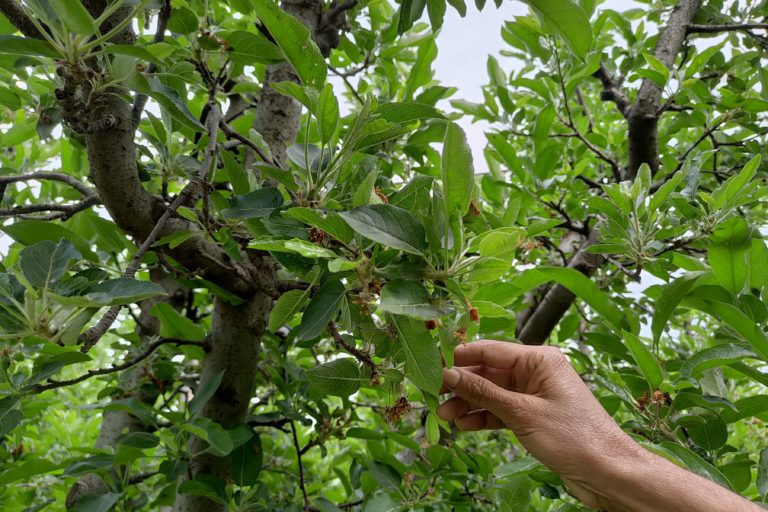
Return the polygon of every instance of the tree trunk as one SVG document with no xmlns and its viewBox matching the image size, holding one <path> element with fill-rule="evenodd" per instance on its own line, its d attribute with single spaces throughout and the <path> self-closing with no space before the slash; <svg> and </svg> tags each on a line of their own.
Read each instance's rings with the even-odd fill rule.
<svg viewBox="0 0 768 512">
<path fill-rule="evenodd" d="M 202 410 L 202 416 L 218 423 L 227 428 L 243 423 L 247 413 L 249 403 L 254 391 L 256 366 L 258 361 L 259 341 L 265 330 L 272 305 L 272 296 L 258 292 L 242 305 L 234 306 L 221 299 L 216 300 L 209 339 L 210 349 L 204 361 L 200 382 L 201 387 L 223 372 L 221 384 Z M 230 479 L 230 460 L 226 457 L 217 457 L 210 454 L 203 454 L 190 461 L 187 479 L 203 474 L 216 476 L 225 482 Z M 174 510 L 178 512 L 224 512 L 229 508 L 206 497 L 183 494 L 178 494 Z M 208 444 L 197 438 L 193 438 L 188 447 L 189 453 L 200 453 Z M 273 272 L 271 263 L 265 259 L 264 272 Z"/>
</svg>

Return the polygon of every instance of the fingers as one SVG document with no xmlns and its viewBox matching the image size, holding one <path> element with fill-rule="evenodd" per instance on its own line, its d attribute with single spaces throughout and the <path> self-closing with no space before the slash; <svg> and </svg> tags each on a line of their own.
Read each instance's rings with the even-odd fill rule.
<svg viewBox="0 0 768 512">
<path fill-rule="evenodd" d="M 455 424 L 457 428 L 464 431 L 495 430 L 505 428 L 505 424 L 499 418 L 485 410 L 480 410 L 469 413 L 456 419 Z"/>
<path fill-rule="evenodd" d="M 478 408 L 477 404 L 473 404 L 458 396 L 448 400 L 439 406 L 437 410 L 438 416 L 445 421 L 452 422 L 461 430 L 466 431 L 472 431 L 490 429 L 500 429 L 505 427 L 504 423 L 496 416 L 484 410 Z"/>
<path fill-rule="evenodd" d="M 501 370 L 497 368 L 482 366 L 469 366 L 462 369 L 481 376 L 491 381 L 495 384 L 506 389 L 515 389 L 516 379 L 514 372 L 506 370 Z M 440 392 L 442 394 L 449 392 L 449 388 L 443 383 Z"/>
<path fill-rule="evenodd" d="M 527 346 L 510 342 L 492 341 L 486 341 L 484 340 L 460 345 L 455 348 L 454 355 L 454 365 L 462 367 L 467 366 L 484 366 L 502 369 L 508 369 L 512 368 L 521 360 L 530 356 L 532 348 Z"/>
<path fill-rule="evenodd" d="M 491 381 L 481 376 L 463 369 L 455 367 L 451 369 L 443 369 L 443 376 L 444 384 L 454 393 L 466 402 L 466 407 L 461 402 L 448 400 L 445 412 L 456 413 L 455 417 L 462 417 L 457 413 L 470 411 L 469 404 L 473 404 L 477 408 L 484 409 L 506 424 L 513 425 L 516 415 L 521 411 L 531 409 L 534 405 L 533 398 L 528 396 L 504 389 Z"/>
</svg>

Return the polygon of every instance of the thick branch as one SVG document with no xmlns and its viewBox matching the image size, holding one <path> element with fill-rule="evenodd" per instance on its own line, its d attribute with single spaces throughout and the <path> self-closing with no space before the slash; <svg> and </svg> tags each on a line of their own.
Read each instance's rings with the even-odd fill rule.
<svg viewBox="0 0 768 512">
<path fill-rule="evenodd" d="M 218 126 L 221 116 L 220 110 L 215 102 L 210 101 L 210 111 L 207 119 L 209 140 L 201 167 L 197 174 L 182 190 L 161 216 L 134 256 L 129 266 L 122 276 L 132 278 L 139 269 L 142 259 L 149 249 L 160 236 L 169 220 L 180 206 L 189 202 L 194 202 L 200 191 L 207 183 L 207 179 L 216 151 L 216 142 L 218 131 Z M 81 351 L 86 352 L 91 349 L 113 324 L 122 306 L 112 306 L 97 324 L 80 335 L 78 341 L 82 346 Z"/>
<path fill-rule="evenodd" d="M 30 20 L 23 8 L 19 3 L 14 0 L 0 0 L 0 10 L 19 31 L 26 36 L 36 38 L 41 37 L 40 33 L 34 24 Z"/>
<path fill-rule="evenodd" d="M 616 106 L 620 113 L 626 118 L 628 116 L 632 106 L 630 101 L 625 92 L 622 90 L 620 81 L 616 79 L 608 69 L 601 63 L 600 68 L 592 75 L 600 80 L 603 86 L 603 91 L 600 98 L 605 101 L 612 101 Z"/>
<path fill-rule="evenodd" d="M 642 81 L 635 103 L 628 115 L 629 127 L 629 165 L 623 178 L 633 180 L 640 166 L 644 163 L 648 164 L 654 174 L 658 171 L 659 165 L 658 135 L 657 129 L 662 91 L 661 87 L 651 79 L 647 78 Z M 670 15 L 667 25 L 660 35 L 653 55 L 670 69 L 673 67 L 674 62 L 684 43 L 687 29 L 700 7 L 700 0 L 680 0 Z"/>
</svg>

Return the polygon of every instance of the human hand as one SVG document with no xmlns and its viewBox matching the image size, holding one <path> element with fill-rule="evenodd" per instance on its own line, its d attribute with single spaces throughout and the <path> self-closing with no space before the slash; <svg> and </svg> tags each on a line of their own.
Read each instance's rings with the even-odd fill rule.
<svg viewBox="0 0 768 512">
<path fill-rule="evenodd" d="M 561 477 L 572 492 L 587 505 L 597 508 L 601 507 L 599 491 L 603 488 L 600 481 L 618 461 L 633 460 L 640 462 L 644 452 L 613 420 L 602 407 L 558 348 L 550 347 L 536 347 L 496 341 L 479 341 L 457 347 L 454 354 L 455 368 L 443 370 L 443 392 L 452 392 L 455 396 L 441 404 L 437 412 L 442 419 L 455 422 L 458 429 L 466 431 L 507 428 L 513 430 L 518 439 L 529 452 Z"/>
</svg>

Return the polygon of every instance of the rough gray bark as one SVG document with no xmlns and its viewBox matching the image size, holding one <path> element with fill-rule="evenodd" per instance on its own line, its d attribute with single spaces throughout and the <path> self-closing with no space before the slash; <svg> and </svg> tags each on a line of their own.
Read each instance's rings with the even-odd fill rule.
<svg viewBox="0 0 768 512">
<path fill-rule="evenodd" d="M 628 137 L 629 151 L 629 165 L 626 171 L 625 179 L 634 179 L 640 166 L 644 163 L 648 164 L 653 175 L 658 171 L 659 159 L 657 127 L 660 113 L 661 87 L 652 80 L 644 78 L 628 117 L 629 133 Z M 667 26 L 660 34 L 654 53 L 655 57 L 671 69 L 684 43 L 688 26 L 694 18 L 700 7 L 700 0 L 682 0 L 677 3 L 668 20 Z"/>
<path fill-rule="evenodd" d="M 268 66 L 266 71 L 264 85 L 255 109 L 253 128 L 260 133 L 269 146 L 276 163 L 283 165 L 287 163 L 286 148 L 296 140 L 301 120 L 301 107 L 298 102 L 275 91 L 269 84 L 284 81 L 299 82 L 299 78 L 289 64 L 281 63 Z M 316 0 L 283 0 L 281 5 L 284 10 L 304 23 L 310 31 L 322 54 L 326 56 L 338 45 L 340 37 L 339 32 L 345 23 L 345 11 L 355 6 L 355 1 L 338 3 L 332 2 L 330 8 L 323 12 L 324 3 Z"/>
<path fill-rule="evenodd" d="M 167 296 L 157 297 L 143 301 L 139 304 L 140 308 L 139 322 L 137 332 L 141 338 L 141 344 L 136 348 L 136 353 L 141 352 L 159 332 L 160 323 L 150 312 L 153 305 L 162 302 L 171 304 L 174 308 L 179 309 L 184 305 L 186 295 L 180 286 L 161 272 L 154 269 L 151 273 L 151 278 L 165 289 Z M 145 430 L 146 426 L 136 417 L 125 411 L 115 410 L 104 412 L 99 434 L 94 446 L 97 449 L 113 447 L 121 433 Z M 129 369 L 119 376 L 118 384 L 124 394 L 114 399 L 123 399 L 131 396 L 150 405 L 155 402 L 158 394 L 145 392 L 138 388 L 146 381 L 146 365 L 150 363 L 151 359 L 145 363 Z M 108 493 L 109 489 L 101 476 L 92 473 L 83 476 L 71 487 L 66 500 L 67 509 L 72 508 L 77 501 L 86 496 Z M 132 354 L 125 356 L 129 359 Z"/>
<path fill-rule="evenodd" d="M 200 381 L 201 387 L 224 371 L 223 378 L 216 392 L 203 408 L 202 416 L 211 419 L 226 428 L 243 423 L 254 388 L 254 381 L 259 348 L 259 341 L 265 330 L 272 304 L 271 296 L 258 292 L 242 305 L 234 306 L 222 300 L 216 300 L 209 339 L 210 349 L 204 361 Z M 187 478 L 192 478 L 200 474 L 214 475 L 226 481 L 230 478 L 230 463 L 228 458 L 204 454 L 191 460 Z M 225 512 L 227 507 L 205 497 L 178 494 L 174 510 L 178 512 Z M 206 442 L 194 437 L 189 446 L 189 453 L 199 453 L 207 447 Z M 268 269 L 273 266 L 268 260 L 263 265 Z"/>
<path fill-rule="evenodd" d="M 661 88 L 650 79 L 643 79 L 634 104 L 630 106 L 626 95 L 620 90 L 620 86 L 610 75 L 605 67 L 601 67 L 596 74 L 605 88 L 603 99 L 616 103 L 617 107 L 627 119 L 630 161 L 621 178 L 634 181 L 639 166 L 646 162 L 654 172 L 659 168 L 659 154 L 657 128 L 660 112 Z M 575 299 L 575 295 L 564 286 L 555 283 L 547 292 L 541 301 L 534 306 L 530 314 L 521 316 L 526 321 L 517 327 L 519 339 L 526 344 L 541 344 L 545 342 Z M 653 54 L 670 69 L 684 44 L 687 28 L 700 8 L 700 0 L 680 0 L 669 17 L 667 25 L 660 34 Z M 598 233 L 594 229 L 572 258 L 568 266 L 590 276 L 602 263 L 604 258 L 589 253 L 587 249 L 597 241 Z"/>
</svg>

